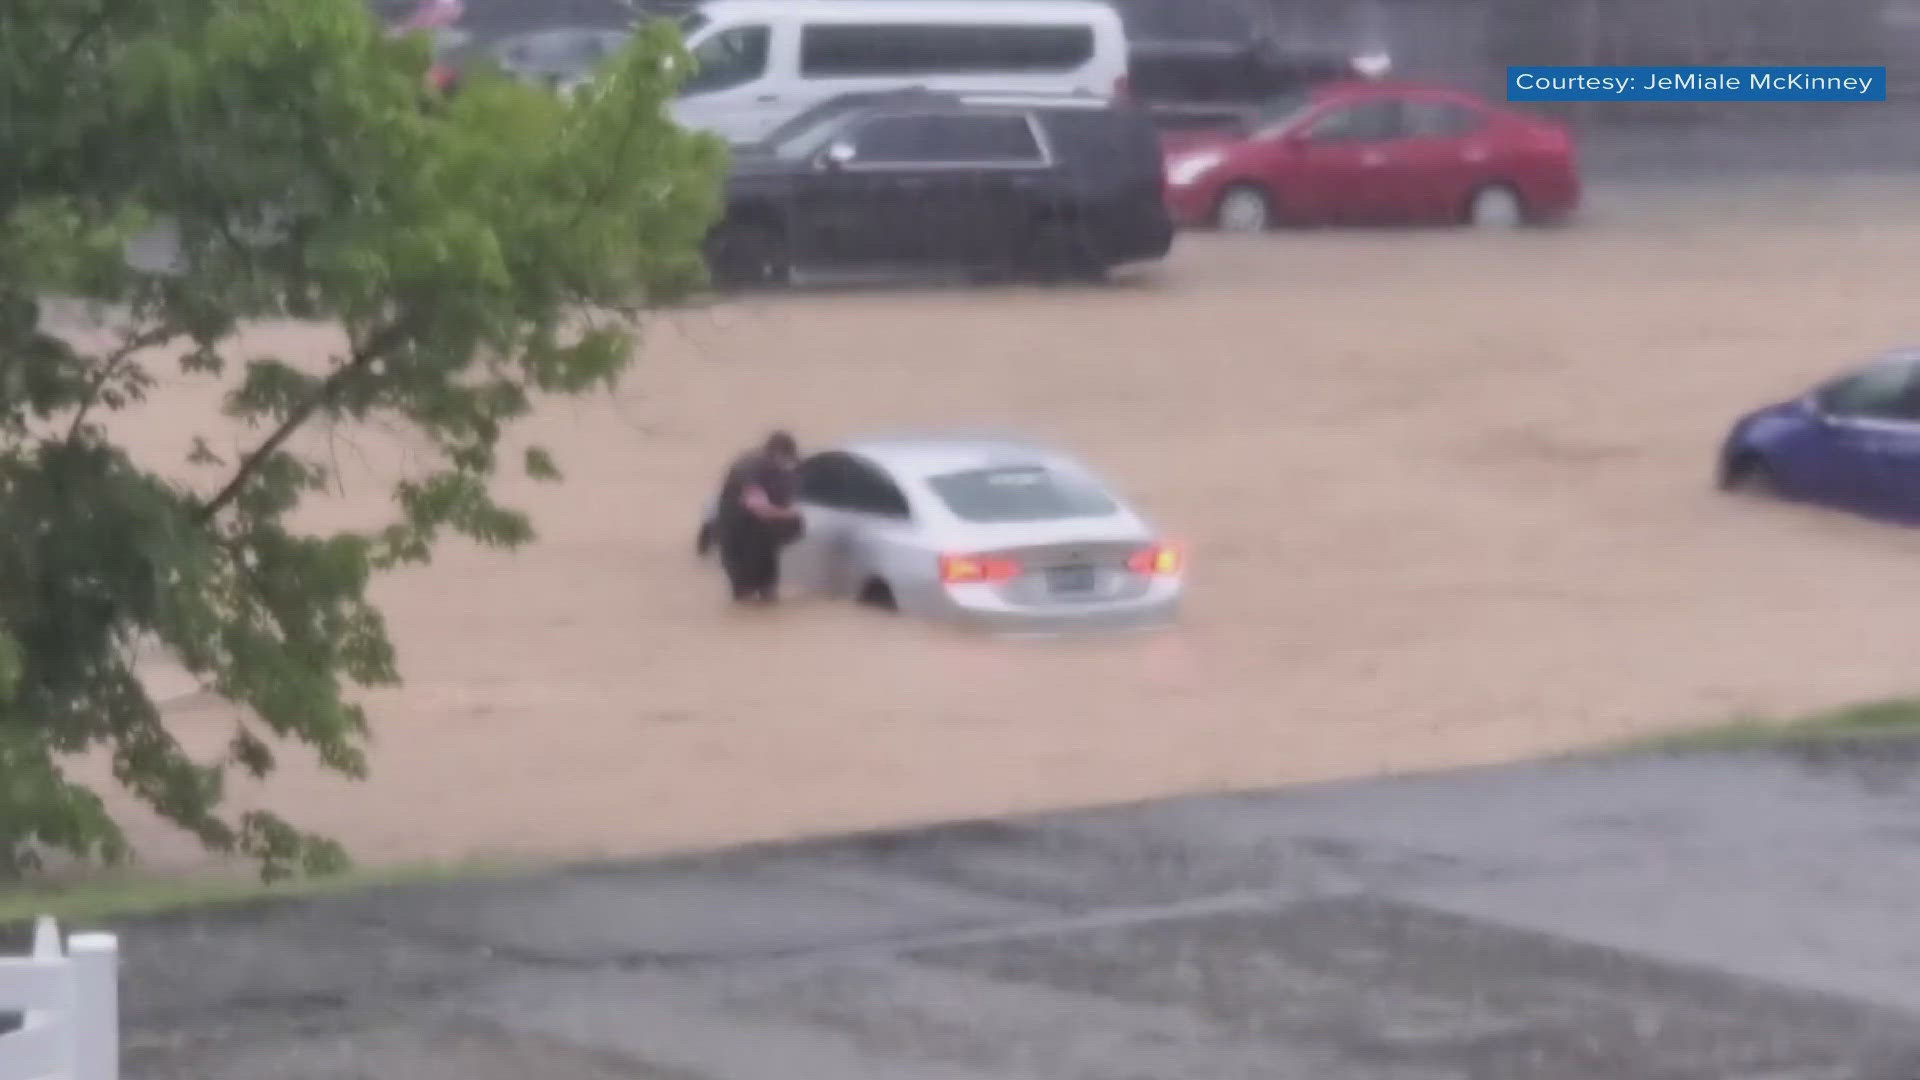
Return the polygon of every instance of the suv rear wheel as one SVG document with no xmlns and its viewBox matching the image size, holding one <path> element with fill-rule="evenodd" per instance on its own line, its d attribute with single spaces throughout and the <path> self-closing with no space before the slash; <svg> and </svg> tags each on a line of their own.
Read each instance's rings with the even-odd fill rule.
<svg viewBox="0 0 1920 1080">
<path fill-rule="evenodd" d="M 714 230 L 707 243 L 707 258 L 710 275 L 716 285 L 728 288 L 754 288 L 784 285 L 790 281 L 792 269 L 786 237 L 775 223 L 754 219 L 725 222 Z"/>
<path fill-rule="evenodd" d="M 1026 261 L 1030 270 L 1049 280 L 1096 280 L 1104 275 L 1106 268 L 1094 250 L 1091 240 L 1074 221 L 1063 219 L 1051 219 L 1037 222 L 1033 228 Z"/>
</svg>

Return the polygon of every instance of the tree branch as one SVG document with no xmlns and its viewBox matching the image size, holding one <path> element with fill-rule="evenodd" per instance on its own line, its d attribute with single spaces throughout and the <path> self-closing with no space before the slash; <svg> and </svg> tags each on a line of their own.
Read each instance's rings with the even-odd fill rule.
<svg viewBox="0 0 1920 1080">
<path fill-rule="evenodd" d="M 202 524 L 207 523 L 235 499 L 277 450 L 318 411 L 336 397 L 347 381 L 364 370 L 396 345 L 408 328 L 409 320 L 401 316 L 374 334 L 352 353 L 347 362 L 328 376 L 312 396 L 290 412 L 276 429 L 258 446 L 244 457 L 226 484 L 209 500 L 201 505 L 195 519 Z"/>
<path fill-rule="evenodd" d="M 107 3 L 94 10 L 91 18 L 79 29 L 62 50 L 62 68 L 70 67 L 82 49 L 98 36 L 106 27 L 111 17 L 115 14 L 115 5 Z"/>
<path fill-rule="evenodd" d="M 133 354 L 165 343 L 177 336 L 177 332 L 163 324 L 124 338 L 121 345 L 102 360 L 98 370 L 90 381 L 64 440 L 70 444 L 76 441 L 88 416 L 97 403 L 107 384 Z"/>
</svg>

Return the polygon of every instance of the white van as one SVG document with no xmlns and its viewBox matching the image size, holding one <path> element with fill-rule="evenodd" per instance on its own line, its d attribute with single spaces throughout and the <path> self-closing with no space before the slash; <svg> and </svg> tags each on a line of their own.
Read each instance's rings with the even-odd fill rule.
<svg viewBox="0 0 1920 1080">
<path fill-rule="evenodd" d="M 680 26 L 697 65 L 672 107 L 673 118 L 684 127 L 716 133 L 735 143 L 754 141 L 799 111 L 839 94 L 917 87 L 948 92 L 998 91 L 1112 96 L 1125 87 L 1129 51 L 1119 11 L 1103 0 L 711 0 L 683 18 Z"/>
</svg>

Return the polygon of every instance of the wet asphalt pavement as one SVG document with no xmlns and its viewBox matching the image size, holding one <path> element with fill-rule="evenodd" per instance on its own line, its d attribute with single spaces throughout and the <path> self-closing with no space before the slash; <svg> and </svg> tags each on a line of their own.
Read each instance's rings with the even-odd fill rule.
<svg viewBox="0 0 1920 1080">
<path fill-rule="evenodd" d="M 1914 1080 L 1920 1073 L 1920 743 L 1883 742 L 1863 748 L 1587 761 L 1159 804 L 587 869 L 532 880 L 426 887 L 123 926 L 128 1076 L 137 1078 L 813 1080 L 987 1080 L 1287 1080 L 1654 1080 Z"/>
</svg>

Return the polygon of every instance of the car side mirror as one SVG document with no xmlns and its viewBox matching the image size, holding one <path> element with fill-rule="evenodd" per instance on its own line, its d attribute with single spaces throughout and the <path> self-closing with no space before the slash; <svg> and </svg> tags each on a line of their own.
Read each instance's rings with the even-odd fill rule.
<svg viewBox="0 0 1920 1080">
<path fill-rule="evenodd" d="M 819 167 L 826 169 L 839 168 L 852 162 L 856 156 L 856 149 L 852 144 L 844 141 L 836 141 L 828 146 L 820 155 L 818 161 Z"/>
</svg>

